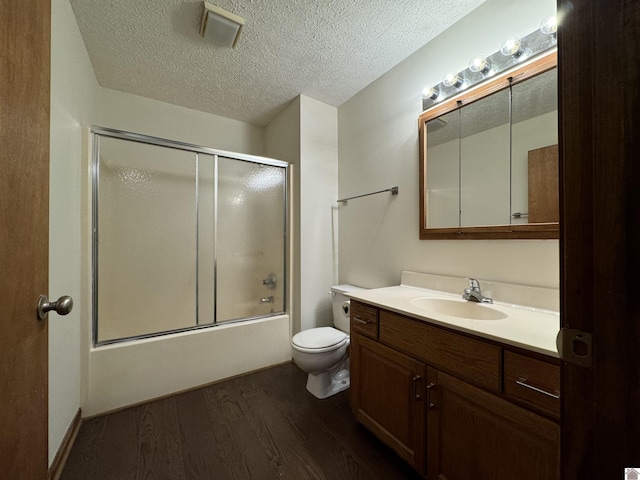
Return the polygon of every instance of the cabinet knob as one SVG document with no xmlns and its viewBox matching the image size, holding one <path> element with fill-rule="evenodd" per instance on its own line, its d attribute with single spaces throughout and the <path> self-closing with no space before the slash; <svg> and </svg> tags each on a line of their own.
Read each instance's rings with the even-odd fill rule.
<svg viewBox="0 0 640 480">
<path fill-rule="evenodd" d="M 435 409 L 436 405 L 433 403 L 429 403 L 428 408 L 430 410 L 431 410 Z"/>
<path fill-rule="evenodd" d="M 415 400 L 417 401 L 422 399 L 422 396 L 420 394 L 416 394 L 415 396 Z"/>
</svg>

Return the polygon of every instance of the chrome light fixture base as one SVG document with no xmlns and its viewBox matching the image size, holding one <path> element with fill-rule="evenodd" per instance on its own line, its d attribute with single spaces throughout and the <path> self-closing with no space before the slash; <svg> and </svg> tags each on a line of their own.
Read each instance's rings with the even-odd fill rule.
<svg viewBox="0 0 640 480">
<path fill-rule="evenodd" d="M 506 71 L 525 61 L 549 51 L 557 46 L 557 37 L 554 29 L 548 28 L 536 30 L 519 40 L 517 49 L 503 53 L 499 50 L 488 57 L 479 57 L 471 62 L 470 66 L 461 72 L 448 74 L 442 82 L 432 87 L 426 87 L 422 94 L 422 106 L 424 111 L 459 93 L 463 90 L 479 84 L 487 78 Z M 426 94 L 437 92 L 436 96 Z M 550 19 L 543 24 L 551 24 Z M 455 77 L 457 81 L 450 81 Z"/>
</svg>

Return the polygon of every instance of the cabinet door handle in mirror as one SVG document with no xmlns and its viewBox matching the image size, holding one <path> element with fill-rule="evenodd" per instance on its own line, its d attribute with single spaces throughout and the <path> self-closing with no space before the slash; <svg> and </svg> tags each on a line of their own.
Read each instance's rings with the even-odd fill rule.
<svg viewBox="0 0 640 480">
<path fill-rule="evenodd" d="M 527 379 L 525 378 L 520 377 L 515 383 L 521 386 L 535 391 L 542 394 L 546 395 L 555 399 L 560 399 L 559 395 L 545 391 L 545 390 L 538 388 L 527 383 Z"/>
</svg>

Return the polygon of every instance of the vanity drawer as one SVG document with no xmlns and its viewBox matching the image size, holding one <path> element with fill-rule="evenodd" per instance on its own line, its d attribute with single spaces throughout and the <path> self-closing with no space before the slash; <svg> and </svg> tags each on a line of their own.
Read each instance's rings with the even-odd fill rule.
<svg viewBox="0 0 640 480">
<path fill-rule="evenodd" d="M 374 307 L 364 304 L 354 300 L 350 300 L 351 312 L 350 316 L 351 320 L 351 331 L 359 333 L 375 339 L 378 339 L 378 309 Z"/>
<path fill-rule="evenodd" d="M 379 330 L 380 340 L 390 346 L 394 347 L 446 372 L 451 373 L 474 384 L 496 392 L 500 392 L 501 382 L 501 348 L 480 341 L 433 326 L 421 321 L 407 318 L 381 309 L 380 314 L 380 326 Z"/>
<path fill-rule="evenodd" d="M 504 391 L 505 395 L 552 416 L 556 418 L 560 418 L 560 367 L 556 365 L 519 354 L 505 350 L 504 355 Z"/>
</svg>

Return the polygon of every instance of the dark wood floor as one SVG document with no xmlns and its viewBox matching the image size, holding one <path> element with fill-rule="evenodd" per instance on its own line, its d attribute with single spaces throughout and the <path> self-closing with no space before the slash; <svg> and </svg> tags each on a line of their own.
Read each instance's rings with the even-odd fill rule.
<svg viewBox="0 0 640 480">
<path fill-rule="evenodd" d="M 83 422 L 61 478 L 67 480 L 187 479 L 191 480 L 256 479 L 311 479 L 416 480 L 420 478 L 391 451 L 354 420 L 348 405 L 348 391 L 324 400 L 317 400 L 305 390 L 306 375 L 292 364 L 287 364 L 190 392 L 177 395 Z"/>
</svg>

